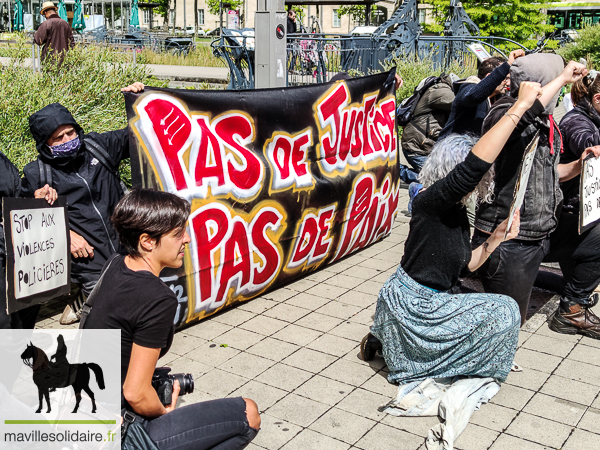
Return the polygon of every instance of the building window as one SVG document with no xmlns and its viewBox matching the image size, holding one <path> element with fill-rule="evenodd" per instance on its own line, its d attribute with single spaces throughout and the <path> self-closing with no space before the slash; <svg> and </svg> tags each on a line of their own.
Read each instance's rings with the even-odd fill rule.
<svg viewBox="0 0 600 450">
<path fill-rule="evenodd" d="M 143 9 L 143 19 L 144 23 L 152 25 L 150 23 L 151 20 L 150 15 L 150 10 L 148 9 Z"/>
<path fill-rule="evenodd" d="M 418 20 L 419 24 L 422 24 L 426 22 L 426 19 L 427 13 L 425 8 L 420 8 L 422 9 L 418 9 Z"/>
<path fill-rule="evenodd" d="M 205 23 L 205 14 L 204 9 L 199 9 L 198 12 L 198 25 L 204 25 Z"/>
<path fill-rule="evenodd" d="M 169 24 L 172 26 L 174 23 L 175 17 L 175 13 L 174 9 L 171 9 L 170 11 L 169 20 Z"/>
<path fill-rule="evenodd" d="M 332 19 L 333 17 L 332 23 L 332 27 L 337 28 L 341 27 L 341 20 L 338 14 L 338 9 L 333 9 L 333 14 Z"/>
</svg>

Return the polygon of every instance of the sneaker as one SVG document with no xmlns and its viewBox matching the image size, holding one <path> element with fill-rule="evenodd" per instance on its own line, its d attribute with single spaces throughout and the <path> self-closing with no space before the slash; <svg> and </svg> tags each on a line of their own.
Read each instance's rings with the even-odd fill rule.
<svg viewBox="0 0 600 450">
<path fill-rule="evenodd" d="M 556 332 L 566 334 L 581 334 L 596 339 L 600 339 L 600 319 L 593 312 L 588 305 L 581 305 L 576 303 L 574 304 L 561 304 L 558 311 L 555 314 L 549 326 L 550 329 Z"/>
<path fill-rule="evenodd" d="M 422 184 L 415 182 L 411 182 L 413 183 L 410 183 L 408 191 L 409 191 L 409 201 L 407 209 L 408 209 L 409 214 L 412 214 L 412 204 L 413 200 L 419 192 L 419 191 L 424 188 Z"/>
<path fill-rule="evenodd" d="M 76 313 L 73 309 L 71 304 L 68 304 L 65 308 L 58 322 L 62 325 L 69 325 L 78 322 L 80 319 L 80 312 Z"/>
<path fill-rule="evenodd" d="M 361 358 L 365 361 L 371 361 L 374 357 L 377 351 L 382 349 L 382 345 L 380 341 L 374 336 L 370 332 L 361 340 L 360 350 Z"/>
</svg>

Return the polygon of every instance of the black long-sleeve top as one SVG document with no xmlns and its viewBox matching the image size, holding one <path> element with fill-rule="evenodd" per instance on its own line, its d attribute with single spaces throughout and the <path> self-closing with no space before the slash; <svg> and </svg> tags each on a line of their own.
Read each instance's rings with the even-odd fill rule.
<svg viewBox="0 0 600 450">
<path fill-rule="evenodd" d="M 453 133 L 463 134 L 468 133 L 481 136 L 483 122 L 488 111 L 489 107 L 488 99 L 509 73 L 511 67 L 506 61 L 478 83 L 461 83 L 453 103 L 450 115 L 446 124 L 442 131 L 440 132 L 439 139 Z M 460 83 L 458 81 L 455 86 Z"/>
<path fill-rule="evenodd" d="M 425 286 L 437 290 L 446 291 L 455 285 L 471 259 L 470 228 L 466 210 L 460 201 L 468 194 L 473 192 L 491 165 L 470 152 L 464 162 L 460 163 L 446 176 L 418 194 L 413 201 L 409 233 L 405 245 L 404 255 L 401 261 L 401 266 L 412 279 Z"/>
</svg>

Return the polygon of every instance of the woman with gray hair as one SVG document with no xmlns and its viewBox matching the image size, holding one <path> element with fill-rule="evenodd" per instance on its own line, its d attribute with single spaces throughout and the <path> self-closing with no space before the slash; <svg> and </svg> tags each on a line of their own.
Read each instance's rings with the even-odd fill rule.
<svg viewBox="0 0 600 450">
<path fill-rule="evenodd" d="M 462 273 L 476 270 L 501 242 L 515 237 L 519 230 L 519 212 L 515 214 L 511 227 L 507 233 L 508 219 L 503 221 L 485 243 L 471 251 L 470 228 L 464 203 L 473 196 L 482 201 L 490 200 L 492 191 L 491 167 L 519 120 L 543 93 L 538 83 L 526 82 L 521 85 L 519 99 L 501 121 L 478 141 L 471 136 L 451 135 L 437 143 L 419 175 L 424 188 L 414 200 L 413 212 L 403 258 L 397 270 L 388 280 L 380 291 L 373 326 L 360 345 L 363 360 L 371 360 L 380 348 L 389 370 L 388 381 L 402 384 L 423 379 L 470 375 L 494 378 L 501 382 L 505 380 L 511 367 L 517 343 L 519 326 L 519 312 L 517 304 L 508 296 L 488 294 L 457 294 L 454 289 Z"/>
</svg>

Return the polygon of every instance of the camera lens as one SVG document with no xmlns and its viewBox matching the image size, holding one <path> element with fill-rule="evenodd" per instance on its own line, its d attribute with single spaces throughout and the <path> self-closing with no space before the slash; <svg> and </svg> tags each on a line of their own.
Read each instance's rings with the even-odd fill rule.
<svg viewBox="0 0 600 450">
<path fill-rule="evenodd" d="M 173 374 L 169 376 L 174 380 L 178 380 L 180 385 L 180 396 L 192 393 L 194 390 L 194 382 L 192 374 L 184 374 L 178 373 L 180 374 Z"/>
</svg>

